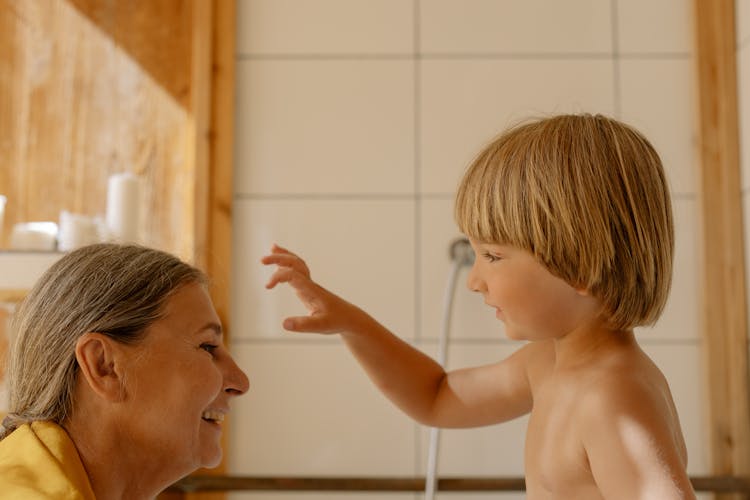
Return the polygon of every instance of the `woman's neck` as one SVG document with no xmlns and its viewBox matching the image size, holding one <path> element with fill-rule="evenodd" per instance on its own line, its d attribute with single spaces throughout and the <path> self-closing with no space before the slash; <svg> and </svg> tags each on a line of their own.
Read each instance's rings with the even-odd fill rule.
<svg viewBox="0 0 750 500">
<path fill-rule="evenodd" d="M 134 451 L 125 438 L 119 433 L 116 425 L 111 425 L 106 418 L 86 418 L 86 412 L 76 411 L 75 415 L 64 422 L 63 426 L 75 445 L 82 463 L 88 476 L 90 484 L 97 500 L 152 500 L 172 482 L 167 477 L 167 464 L 150 463 L 148 456 Z"/>
</svg>

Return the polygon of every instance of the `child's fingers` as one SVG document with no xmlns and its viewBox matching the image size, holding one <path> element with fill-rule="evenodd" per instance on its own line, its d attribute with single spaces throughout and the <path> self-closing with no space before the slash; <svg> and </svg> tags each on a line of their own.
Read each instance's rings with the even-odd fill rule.
<svg viewBox="0 0 750 500">
<path fill-rule="evenodd" d="M 287 267 L 292 268 L 309 277 L 310 273 L 308 267 L 304 261 L 298 257 L 292 254 L 271 254 L 261 258 L 261 263 L 265 265 L 277 265 L 281 267 Z"/>
<path fill-rule="evenodd" d="M 266 255 L 261 258 L 261 263 L 267 265 L 277 264 L 280 265 L 286 265 L 296 260 L 300 260 L 299 258 L 291 254 L 280 253 L 276 254 L 272 253 L 273 254 Z"/>
<path fill-rule="evenodd" d="M 326 320 L 321 315 L 311 315 L 309 316 L 299 316 L 286 318 L 283 322 L 283 328 L 288 331 L 297 332 L 329 333 L 331 329 Z"/>
<path fill-rule="evenodd" d="M 309 274 L 310 270 L 304 260 L 301 259 L 295 255 L 285 254 L 271 254 L 261 258 L 259 262 L 268 266 L 276 264 L 274 265 L 285 267 L 291 267 L 304 274 Z"/>
<path fill-rule="evenodd" d="M 295 287 L 300 284 L 298 279 L 295 283 L 295 277 L 299 277 L 301 273 L 290 267 L 280 267 L 271 276 L 265 286 L 268 289 L 273 289 L 278 283 L 288 283 Z"/>
<path fill-rule="evenodd" d="M 272 250 L 271 248 L 272 253 L 282 253 L 293 254 L 292 252 L 285 248 L 275 243 L 272 246 Z"/>
</svg>

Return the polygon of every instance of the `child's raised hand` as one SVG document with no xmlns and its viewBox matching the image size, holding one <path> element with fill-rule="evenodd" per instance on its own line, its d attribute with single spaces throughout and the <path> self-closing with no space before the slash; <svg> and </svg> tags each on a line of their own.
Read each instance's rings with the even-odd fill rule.
<svg viewBox="0 0 750 500">
<path fill-rule="evenodd" d="M 352 310 L 356 308 L 311 280 L 309 268 L 300 257 L 286 249 L 274 244 L 270 254 L 263 257 L 260 262 L 266 265 L 276 265 L 277 268 L 266 285 L 266 289 L 271 289 L 280 283 L 287 283 L 293 287 L 301 301 L 311 314 L 307 316 L 289 317 L 284 319 L 283 326 L 286 330 L 300 332 L 331 333 L 338 333 L 347 329 L 349 316 Z"/>
</svg>

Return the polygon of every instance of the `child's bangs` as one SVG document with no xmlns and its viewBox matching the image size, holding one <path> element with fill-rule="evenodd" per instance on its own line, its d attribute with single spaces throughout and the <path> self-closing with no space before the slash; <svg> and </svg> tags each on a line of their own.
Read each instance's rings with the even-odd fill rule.
<svg viewBox="0 0 750 500">
<path fill-rule="evenodd" d="M 523 195 L 522 180 L 517 168 L 512 167 L 502 153 L 502 148 L 490 148 L 487 152 L 476 158 L 465 174 L 459 186 L 456 197 L 454 212 L 455 219 L 459 228 L 466 236 L 477 241 L 496 244 L 506 244 L 530 250 L 532 245 L 527 236 L 533 233 L 527 219 L 522 210 L 523 204 L 520 199 Z"/>
</svg>

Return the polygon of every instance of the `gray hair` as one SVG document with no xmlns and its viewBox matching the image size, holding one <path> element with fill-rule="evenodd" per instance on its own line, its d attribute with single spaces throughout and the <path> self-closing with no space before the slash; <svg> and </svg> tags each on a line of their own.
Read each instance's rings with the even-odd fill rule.
<svg viewBox="0 0 750 500">
<path fill-rule="evenodd" d="M 10 327 L 15 337 L 8 361 L 9 414 L 0 426 L 0 441 L 23 423 L 45 420 L 61 423 L 71 414 L 73 390 L 78 369 L 74 350 L 78 339 L 87 332 L 102 333 L 117 341 L 130 344 L 138 343 L 148 326 L 163 316 L 166 301 L 178 288 L 191 283 L 206 283 L 207 279 L 201 271 L 165 252 L 140 246 L 103 243 L 80 248 L 64 256 L 47 270 L 20 305 L 12 319 Z"/>
</svg>

